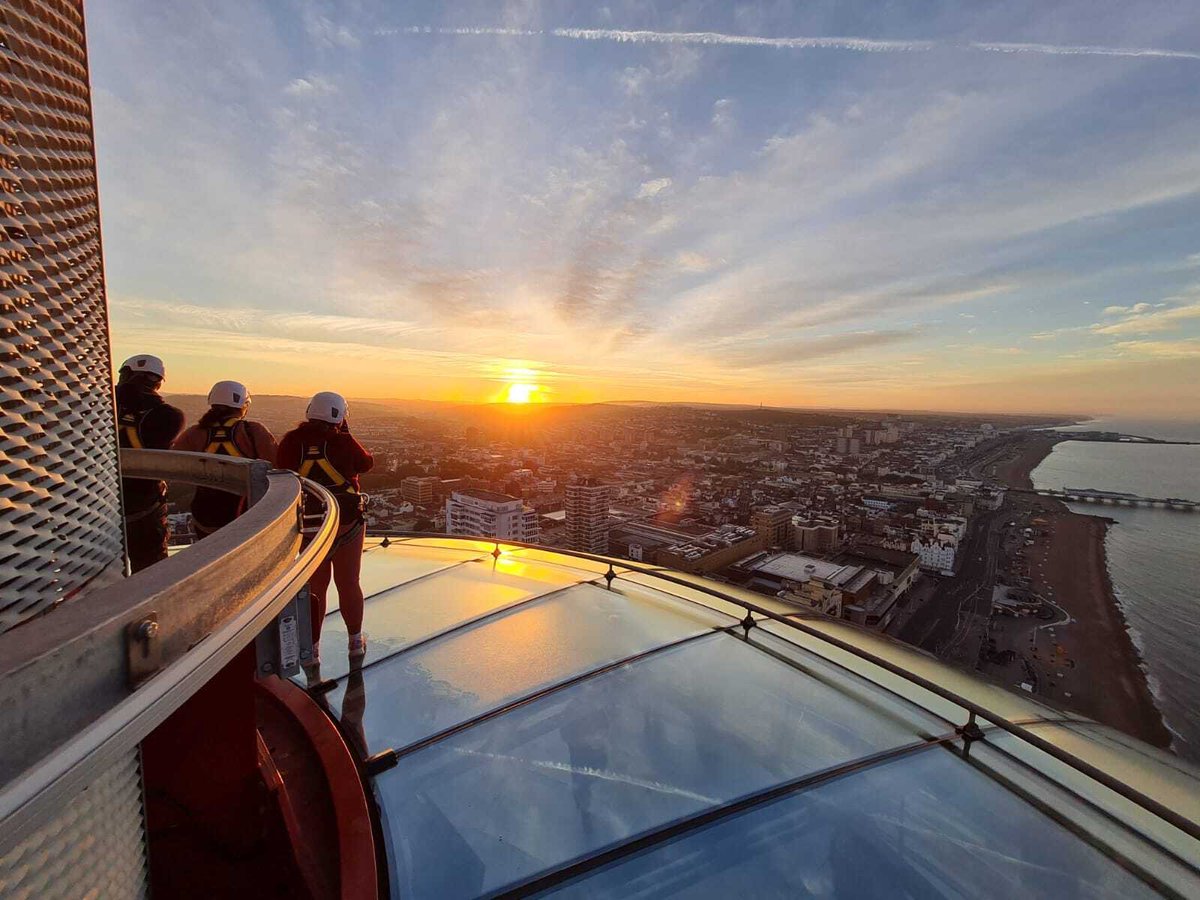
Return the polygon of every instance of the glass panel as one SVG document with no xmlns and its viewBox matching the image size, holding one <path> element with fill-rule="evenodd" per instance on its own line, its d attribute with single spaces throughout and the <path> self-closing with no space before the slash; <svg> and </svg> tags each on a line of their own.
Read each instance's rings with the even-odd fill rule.
<svg viewBox="0 0 1200 900">
<path fill-rule="evenodd" d="M 512 883 L 660 824 L 768 786 L 913 740 L 912 730 L 729 635 L 715 634 L 585 681 L 458 734 L 410 756 L 375 780 L 379 797 L 386 809 L 393 892 L 404 897 L 474 896 Z"/>
<path fill-rule="evenodd" d="M 1030 729 L 1037 736 L 1082 759 L 1192 821 L 1200 820 L 1200 783 L 1193 768 L 1185 761 L 1132 739 L 1106 726 L 1065 723 L 1061 725 L 1040 725 Z M 1095 804 L 1123 823 L 1166 847 L 1195 866 L 1200 867 L 1200 843 L 1165 822 L 1155 814 L 1103 786 L 1067 763 L 1058 760 L 1016 736 L 997 730 L 988 734 L 988 744 L 1004 751 L 1031 769 Z"/>
<path fill-rule="evenodd" d="M 342 721 L 361 734 L 368 754 L 387 748 L 399 748 L 533 692 L 620 659 L 729 623 L 726 617 L 647 590 L 634 599 L 590 584 L 577 586 L 373 666 L 358 679 L 353 672 L 328 698 L 333 711 L 342 711 L 342 696 L 350 696 Z"/>
<path fill-rule="evenodd" d="M 801 791 L 690 833 L 585 876 L 548 893 L 570 897 L 847 897 L 889 900 L 940 898 L 1128 898 L 1158 896 L 1149 887 L 1085 842 L 948 751 L 932 748 Z"/>
<path fill-rule="evenodd" d="M 609 569 L 609 565 L 604 562 L 570 556 L 556 551 L 551 548 L 511 548 L 504 551 L 506 555 L 553 563 L 578 569 L 594 575 L 604 575 Z M 617 575 L 625 571 L 619 560 L 614 560 L 612 568 Z"/>
<path fill-rule="evenodd" d="M 367 603 L 364 628 L 369 638 L 367 662 L 380 659 L 402 648 L 445 629 L 508 605 L 578 583 L 579 574 L 555 567 L 502 557 L 495 561 L 489 556 L 482 560 L 463 563 L 418 581 L 381 593 Z M 346 654 L 347 634 L 341 615 L 325 618 L 321 635 L 321 679 L 339 678 L 347 674 L 349 666 Z"/>
<path fill-rule="evenodd" d="M 1061 719 L 1065 714 L 940 662 L 928 655 L 885 635 L 828 618 L 805 618 L 803 624 L 858 647 L 975 702 L 1010 721 L 1022 721 L 1034 718 Z M 861 674 L 903 695 L 947 720 L 959 723 L 965 722 L 967 713 L 963 707 L 928 691 L 902 676 L 896 675 L 835 646 L 787 625 L 772 621 L 762 621 L 763 629 Z"/>
<path fill-rule="evenodd" d="M 956 723 L 949 722 L 854 672 L 850 672 L 821 657 L 756 627 L 750 631 L 747 639 L 755 646 L 760 646 L 789 660 L 811 676 L 832 684 L 865 705 L 877 709 L 880 714 L 908 721 L 915 732 L 923 737 L 940 738 L 953 731 Z"/>
<path fill-rule="evenodd" d="M 703 591 L 670 582 L 652 575 L 639 572 L 632 571 L 621 574 L 621 580 L 666 591 L 729 614 L 739 619 L 745 618 L 746 609 L 736 603 L 714 596 Z M 769 608 L 774 599 L 750 593 L 734 586 L 718 583 L 711 580 L 671 570 L 663 569 L 663 573 L 680 580 L 690 581 L 727 594 L 749 600 L 762 608 Z"/>
<path fill-rule="evenodd" d="M 382 591 L 469 560 L 482 558 L 484 554 L 476 549 L 456 550 L 403 546 L 393 544 L 386 548 L 380 547 L 377 539 L 370 539 L 363 554 L 360 581 L 364 596 L 369 597 Z M 331 584 L 328 596 L 327 614 L 335 613 L 339 606 L 336 585 Z"/>
</svg>

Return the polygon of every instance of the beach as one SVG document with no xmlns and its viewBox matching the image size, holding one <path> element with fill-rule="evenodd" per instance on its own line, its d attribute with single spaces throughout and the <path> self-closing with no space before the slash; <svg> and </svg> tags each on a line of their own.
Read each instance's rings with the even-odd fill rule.
<svg viewBox="0 0 1200 900">
<path fill-rule="evenodd" d="M 1020 565 L 1027 571 L 1033 591 L 1051 601 L 1060 610 L 1057 618 L 1045 622 L 1031 617 L 996 617 L 989 633 L 998 651 L 1013 650 L 1016 658 L 1004 664 L 986 662 L 984 672 L 1033 683 L 1037 695 L 1160 747 L 1169 747 L 1171 737 L 1155 702 L 1108 573 L 1105 545 L 1108 519 L 1075 513 L 1057 500 L 1014 491 L 1009 493 L 1011 513 L 1020 528 L 1033 527 L 1038 534 L 1032 545 L 1019 550 Z M 1058 442 L 1057 438 L 1030 434 L 1016 444 L 1015 453 L 996 466 L 996 477 L 1011 487 L 1028 490 L 1032 487 L 1030 474 Z"/>
</svg>

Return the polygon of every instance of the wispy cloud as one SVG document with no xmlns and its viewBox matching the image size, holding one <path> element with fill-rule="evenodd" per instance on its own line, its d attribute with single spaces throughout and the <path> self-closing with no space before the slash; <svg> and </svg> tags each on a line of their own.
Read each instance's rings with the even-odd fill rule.
<svg viewBox="0 0 1200 900">
<path fill-rule="evenodd" d="M 1059 56 L 1095 56 L 1200 60 L 1200 51 L 1166 49 L 1162 48 L 1003 42 L 924 40 L 889 40 L 844 36 L 815 36 L 769 37 L 712 32 L 672 32 L 637 30 L 566 28 L 534 29 L 487 27 L 457 27 L 409 26 L 396 28 L 376 28 L 376 36 L 409 35 L 538 37 L 639 44 L 674 44 L 685 45 L 755 47 L 783 50 L 833 49 L 863 53 L 903 53 L 926 52 L 938 49 L 953 49 L 1012 54 L 1035 54 Z"/>
<path fill-rule="evenodd" d="M 1119 321 L 1111 324 L 1096 324 L 1092 328 L 1093 333 L 1104 335 L 1127 335 L 1159 332 L 1172 330 L 1192 321 L 1200 318 L 1200 301 L 1184 305 L 1164 308 L 1151 308 L 1148 304 L 1142 303 L 1129 308 L 1127 315 Z"/>
<path fill-rule="evenodd" d="M 1169 359 L 1189 359 L 1200 358 L 1200 339 L 1188 339 L 1175 341 L 1130 341 L 1119 342 L 1114 346 L 1118 351 L 1141 356 Z"/>
</svg>

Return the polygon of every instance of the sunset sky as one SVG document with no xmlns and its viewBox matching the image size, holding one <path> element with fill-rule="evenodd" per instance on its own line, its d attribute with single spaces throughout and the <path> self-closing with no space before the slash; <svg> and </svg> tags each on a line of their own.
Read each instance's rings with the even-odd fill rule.
<svg viewBox="0 0 1200 900">
<path fill-rule="evenodd" d="M 920 2 L 457 3 L 93 0 L 87 5 L 105 251 L 116 356 L 152 351 L 166 358 L 171 391 L 205 391 L 215 379 L 238 378 L 258 392 L 301 394 L 330 388 L 358 398 L 501 399 L 515 382 L 530 399 L 578 401 L 635 399 L 999 411 L 1069 411 L 1200 417 L 1200 4 L 1119 2 L 961 4 Z"/>
</svg>

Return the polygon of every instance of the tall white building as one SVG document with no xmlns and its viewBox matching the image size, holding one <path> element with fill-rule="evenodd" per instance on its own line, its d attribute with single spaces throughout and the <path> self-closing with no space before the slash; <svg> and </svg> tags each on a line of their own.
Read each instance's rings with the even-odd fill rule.
<svg viewBox="0 0 1200 900">
<path fill-rule="evenodd" d="M 539 523 L 536 511 L 525 505 L 521 499 L 497 492 L 477 489 L 467 489 L 453 492 L 446 503 L 446 533 L 455 535 L 482 536 L 505 540 L 536 542 L 539 538 Z"/>
<path fill-rule="evenodd" d="M 569 549 L 600 554 L 608 554 L 608 515 L 610 500 L 610 486 L 589 478 L 584 478 L 566 487 L 565 496 L 566 528 Z"/>
</svg>

